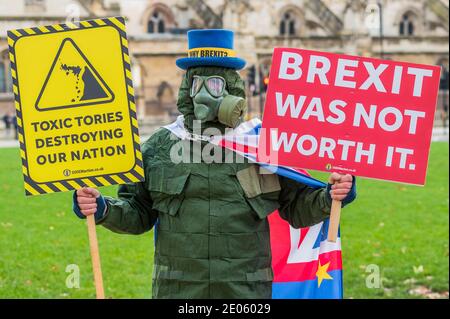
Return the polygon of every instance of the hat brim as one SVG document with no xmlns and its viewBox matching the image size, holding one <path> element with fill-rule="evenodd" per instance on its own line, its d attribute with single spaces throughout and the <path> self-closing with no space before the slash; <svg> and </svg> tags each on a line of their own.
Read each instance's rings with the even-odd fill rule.
<svg viewBox="0 0 450 319">
<path fill-rule="evenodd" d="M 181 58 L 176 60 L 176 65 L 181 69 L 185 70 L 191 67 L 202 66 L 215 66 L 235 69 L 238 70 L 242 69 L 246 65 L 246 61 L 240 58 L 234 57 L 204 57 L 192 58 L 187 57 Z"/>
</svg>

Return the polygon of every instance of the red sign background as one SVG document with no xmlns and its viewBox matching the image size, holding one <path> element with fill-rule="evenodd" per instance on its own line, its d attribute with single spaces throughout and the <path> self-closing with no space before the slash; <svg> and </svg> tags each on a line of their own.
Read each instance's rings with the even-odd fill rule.
<svg viewBox="0 0 450 319">
<path fill-rule="evenodd" d="M 420 185 L 424 186 L 440 75 L 440 67 L 393 61 L 289 48 L 275 48 L 273 56 L 260 139 L 258 160 L 272 164 L 324 171 L 336 171 L 353 175 Z M 329 61 L 329 70 L 322 75 L 308 76 L 311 71 L 310 65 L 324 69 L 324 59 Z M 282 133 L 292 146 L 275 149 Z M 337 75 L 337 68 L 344 59 L 347 65 L 340 68 L 345 71 L 345 76 Z M 330 111 L 329 104 L 335 100 L 342 100 L 345 106 L 335 104 L 334 112 Z M 322 142 L 325 149 L 333 141 L 337 145 L 319 155 Z M 302 95 L 304 100 L 303 106 L 292 113 L 293 105 L 297 106 Z M 347 145 L 347 158 L 343 157 L 343 144 Z M 290 67 L 281 66 L 282 55 Z M 364 153 L 372 148 L 373 152 L 372 159 Z M 288 107 L 288 95 L 292 95 L 293 104 Z M 374 120 L 364 120 L 363 111 Z M 427 76 L 416 76 L 423 71 Z M 317 144 L 315 153 L 313 139 Z M 303 118 L 307 109 L 309 115 Z M 276 138 L 272 139 L 270 134 L 275 134 Z M 341 120 L 343 112 L 346 120 Z M 321 107 L 316 105 L 319 99 Z M 355 122 L 355 115 L 360 120 Z M 320 57 L 311 60 L 312 56 Z M 299 143 L 303 152 L 299 151 Z M 310 102 L 315 97 L 315 103 Z"/>
</svg>

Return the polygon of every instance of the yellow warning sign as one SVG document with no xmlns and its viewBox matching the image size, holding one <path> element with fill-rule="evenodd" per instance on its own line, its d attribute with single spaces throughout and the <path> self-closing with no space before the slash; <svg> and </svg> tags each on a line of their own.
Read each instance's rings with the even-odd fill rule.
<svg viewBox="0 0 450 319">
<path fill-rule="evenodd" d="M 139 137 L 127 39 L 123 17 L 115 17 L 71 23 L 7 31 L 18 124 L 19 139 L 26 194 L 33 195 L 72 190 L 87 186 L 93 187 L 142 181 L 144 177 L 142 158 L 139 143 Z"/>
<path fill-rule="evenodd" d="M 62 42 L 50 69 L 46 79 L 36 102 L 36 108 L 40 110 L 62 108 L 110 102 L 114 99 L 113 93 L 74 41 L 72 38 L 65 38 Z"/>
</svg>

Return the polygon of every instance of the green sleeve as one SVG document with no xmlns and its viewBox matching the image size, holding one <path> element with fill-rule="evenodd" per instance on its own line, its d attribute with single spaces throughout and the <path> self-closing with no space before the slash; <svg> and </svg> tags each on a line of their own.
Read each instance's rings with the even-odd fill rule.
<svg viewBox="0 0 450 319">
<path fill-rule="evenodd" d="M 118 190 L 118 198 L 105 197 L 107 208 L 105 215 L 97 223 L 114 232 L 125 234 L 141 234 L 150 230 L 154 225 L 158 217 L 158 212 L 152 209 L 153 203 L 147 186 L 148 180 L 148 169 L 146 169 L 146 164 L 153 159 L 154 153 L 153 141 L 151 137 L 141 147 L 144 163 L 145 181 L 141 182 L 121 185 Z"/>
<path fill-rule="evenodd" d="M 140 182 L 139 183 L 122 185 L 119 187 L 118 194 L 118 198 L 105 197 L 107 208 L 105 216 L 97 223 L 116 233 L 129 234 L 141 234 L 151 229 L 154 225 L 158 217 L 158 213 L 152 209 L 152 201 L 148 192 L 145 187 L 144 183 Z"/>
<path fill-rule="evenodd" d="M 288 222 L 292 227 L 297 228 L 307 227 L 318 223 L 329 217 L 331 206 L 331 197 L 326 195 L 326 188 L 315 189 L 287 178 L 279 176 L 281 190 L 279 194 L 279 210 L 280 216 Z"/>
</svg>

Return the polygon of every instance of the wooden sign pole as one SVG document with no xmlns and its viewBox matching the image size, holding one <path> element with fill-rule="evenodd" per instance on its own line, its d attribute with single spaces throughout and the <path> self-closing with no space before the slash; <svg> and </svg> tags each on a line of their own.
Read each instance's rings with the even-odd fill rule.
<svg viewBox="0 0 450 319">
<path fill-rule="evenodd" d="M 95 218 L 93 214 L 87 216 L 87 225 L 90 245 L 90 249 L 93 269 L 95 286 L 96 290 L 96 299 L 105 299 L 104 292 L 103 284 L 102 275 L 98 245 L 96 233 L 96 227 Z"/>
<path fill-rule="evenodd" d="M 327 240 L 330 242 L 336 242 L 337 239 L 340 220 L 341 206 L 342 202 L 338 200 L 332 200 L 331 210 L 328 231 L 328 236 Z"/>
</svg>

